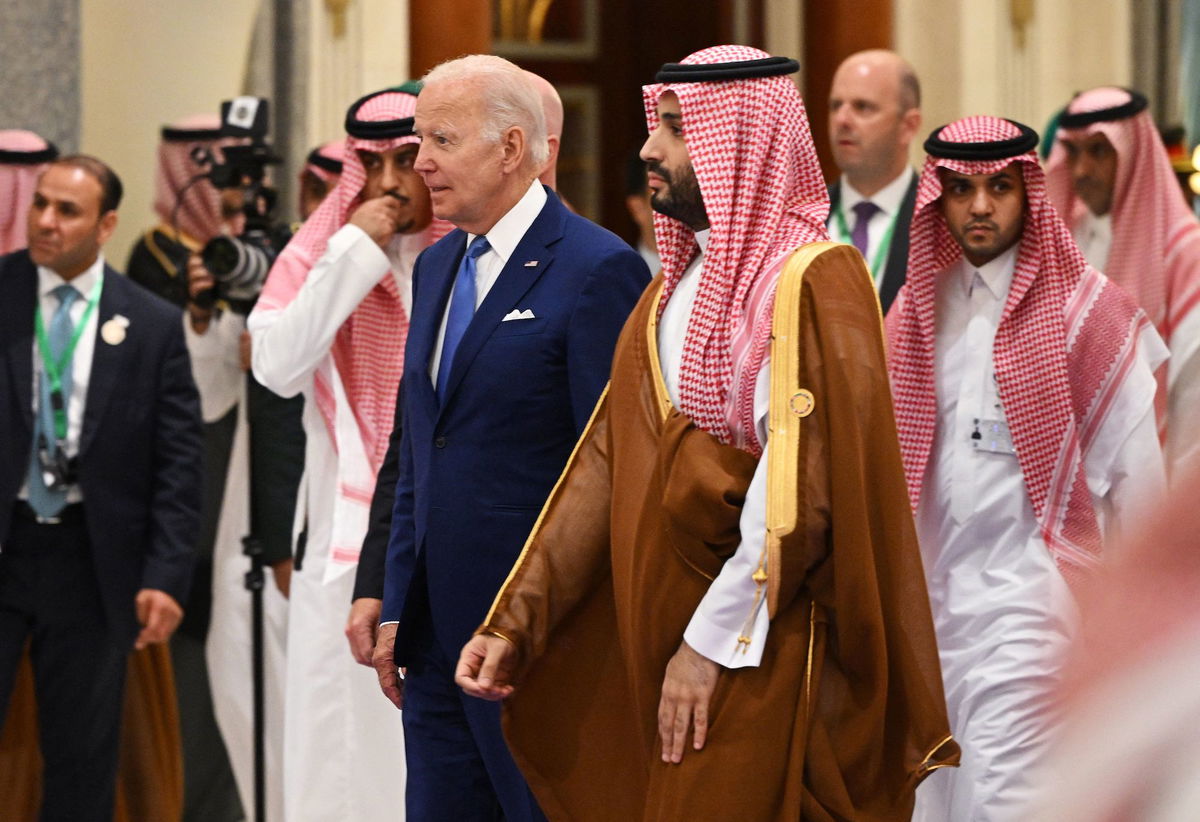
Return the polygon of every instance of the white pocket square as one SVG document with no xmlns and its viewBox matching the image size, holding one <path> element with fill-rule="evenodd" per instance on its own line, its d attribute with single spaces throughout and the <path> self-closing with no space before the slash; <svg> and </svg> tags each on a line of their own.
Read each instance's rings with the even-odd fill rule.
<svg viewBox="0 0 1200 822">
<path fill-rule="evenodd" d="M 535 316 L 531 309 L 520 310 L 514 309 L 503 317 L 502 322 L 518 320 L 524 320 L 535 319 Z"/>
</svg>

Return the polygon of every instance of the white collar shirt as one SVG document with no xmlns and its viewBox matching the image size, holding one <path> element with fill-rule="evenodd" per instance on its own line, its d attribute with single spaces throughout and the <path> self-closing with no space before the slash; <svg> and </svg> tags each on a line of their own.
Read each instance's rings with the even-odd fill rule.
<svg viewBox="0 0 1200 822">
<path fill-rule="evenodd" d="M 92 312 L 80 334 L 71 361 L 72 387 L 67 402 L 67 434 L 65 450 L 70 458 L 78 455 L 85 409 L 85 402 L 89 385 L 97 335 L 97 327 L 100 312 L 98 306 Z M 103 287 L 105 261 L 102 253 L 93 264 L 69 282 L 80 294 L 71 307 L 69 312 L 74 328 L 78 328 L 94 290 Z M 60 302 L 53 290 L 67 282 L 60 274 L 46 267 L 38 266 L 38 305 L 47 334 Z M 38 414 L 40 396 L 39 383 L 43 369 L 42 356 L 35 337 L 33 344 L 33 413 Z M 80 502 L 81 495 L 77 485 L 68 490 L 67 503 Z M 18 496 L 28 498 L 24 483 Z"/>
<path fill-rule="evenodd" d="M 846 232 L 853 231 L 856 219 L 853 208 L 859 203 L 868 199 L 878 207 L 868 223 L 868 244 L 865 256 L 869 269 L 874 265 L 889 228 L 897 217 L 915 174 L 911 167 L 906 166 L 901 174 L 869 198 L 862 195 L 842 176 L 839 181 L 840 192 L 838 208 L 845 219 Z M 842 236 L 837 215 L 831 212 L 828 223 L 837 241 L 851 243 L 850 235 Z M 871 273 L 878 289 L 886 263 L 887 249 L 877 271 L 872 268 Z M 888 243 L 894 242 L 894 232 Z"/>
<path fill-rule="evenodd" d="M 535 179 L 522 197 L 486 234 L 490 248 L 478 258 L 476 263 L 475 286 L 475 307 L 477 311 L 492 288 L 517 247 L 540 213 L 549 197 L 540 182 Z M 447 299 L 435 346 L 430 363 L 430 373 L 432 381 L 436 386 L 451 299 Z M 478 235 L 467 233 L 465 247 L 469 247 Z"/>
<path fill-rule="evenodd" d="M 767 460 L 761 459 L 748 488 L 739 523 L 742 539 L 734 553 L 726 562 L 695 610 L 684 634 L 685 641 L 699 653 L 721 665 L 732 668 L 758 666 L 769 630 L 769 617 L 766 609 L 755 595 L 757 587 L 753 577 L 758 568 L 766 532 L 765 508 L 767 477 Z M 710 230 L 695 232 L 700 252 L 687 268 L 663 309 L 658 325 L 658 348 L 663 381 L 673 405 L 679 408 L 682 356 L 689 322 L 701 279 Z M 769 364 L 765 362 L 756 382 L 754 409 L 757 433 L 761 443 L 766 446 L 770 395 Z"/>
<path fill-rule="evenodd" d="M 1105 271 L 1113 238 L 1111 213 L 1098 217 L 1085 208 L 1084 216 L 1076 225 L 1072 233 L 1076 242 L 1089 265 L 1100 271 Z"/>
</svg>

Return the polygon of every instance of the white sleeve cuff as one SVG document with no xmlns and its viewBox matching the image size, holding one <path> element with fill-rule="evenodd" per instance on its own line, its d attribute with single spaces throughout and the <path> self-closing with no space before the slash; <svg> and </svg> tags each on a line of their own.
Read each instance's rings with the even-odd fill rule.
<svg viewBox="0 0 1200 822">
<path fill-rule="evenodd" d="M 759 603 L 749 635 L 750 643 L 739 643 L 742 626 L 732 629 L 709 620 L 705 614 L 703 607 L 697 609 L 684 633 L 684 640 L 696 651 L 707 658 L 727 668 L 756 667 L 760 664 L 769 626 L 765 603 Z"/>
</svg>

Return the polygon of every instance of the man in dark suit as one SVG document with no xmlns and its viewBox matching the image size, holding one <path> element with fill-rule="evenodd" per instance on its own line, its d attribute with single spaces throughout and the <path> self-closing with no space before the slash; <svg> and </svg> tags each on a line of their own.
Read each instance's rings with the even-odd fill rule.
<svg viewBox="0 0 1200 822">
<path fill-rule="evenodd" d="M 571 213 L 536 178 L 547 158 L 546 128 L 538 97 L 518 68 L 500 58 L 477 55 L 445 63 L 426 76 L 414 123 L 422 142 L 415 168 L 430 189 L 434 214 L 459 227 L 417 259 L 413 281 L 414 301 L 402 383 L 403 421 L 399 473 L 375 661 L 384 693 L 403 709 L 408 770 L 407 815 L 408 820 L 534 820 L 542 818 L 504 744 L 498 705 L 465 696 L 452 682 L 458 651 L 485 616 L 606 383 L 616 337 L 650 276 L 639 256 L 612 234 Z M 403 684 L 397 679 L 397 664 L 408 669 Z"/>
<path fill-rule="evenodd" d="M 201 437 L 199 407 L 177 310 L 107 267 L 100 250 L 116 226 L 122 184 L 110 168 L 94 158 L 78 155 L 57 160 L 41 175 L 28 218 L 29 248 L 0 258 L 0 463 L 0 710 L 6 710 L 18 658 L 28 640 L 34 668 L 44 762 L 42 820 L 96 820 L 111 819 L 126 657 L 130 649 L 165 641 L 179 623 L 192 569 L 192 546 L 199 519 Z"/>
<path fill-rule="evenodd" d="M 837 68 L 830 92 L 829 133 L 834 159 L 843 176 L 830 187 L 830 215 L 827 223 L 833 240 L 854 244 L 865 257 L 879 294 L 882 309 L 885 315 L 906 277 L 909 228 L 916 198 L 917 176 L 908 163 L 909 147 L 921 124 L 919 82 L 910 64 L 894 52 L 876 49 L 852 54 Z"/>
</svg>

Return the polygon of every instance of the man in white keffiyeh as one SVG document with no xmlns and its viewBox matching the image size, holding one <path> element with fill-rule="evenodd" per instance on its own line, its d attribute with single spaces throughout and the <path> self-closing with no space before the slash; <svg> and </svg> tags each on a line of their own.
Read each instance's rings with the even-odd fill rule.
<svg viewBox="0 0 1200 822">
<path fill-rule="evenodd" d="M 1044 763 L 1053 718 L 1048 701 L 1060 674 L 1062 652 L 1075 631 L 1074 587 L 1098 567 L 1106 541 L 1163 486 L 1163 466 L 1155 428 L 1153 371 L 1167 353 L 1152 326 L 1130 297 L 1087 264 L 1045 195 L 1045 178 L 1034 154 L 1038 136 L 1025 126 L 994 117 L 970 117 L 940 128 L 929 137 L 912 226 L 907 281 L 888 317 L 889 364 L 910 500 L 914 510 L 937 634 L 952 730 L 963 749 L 962 769 L 936 774 L 918 791 L 917 820 L 1023 820 Z"/>
<path fill-rule="evenodd" d="M 403 805 L 404 779 L 395 754 L 403 739 L 399 717 L 376 692 L 374 674 L 348 657 L 342 632 L 375 480 L 391 431 L 411 303 L 411 272 L 416 256 L 446 228 L 431 218 L 428 190 L 412 169 L 418 146 L 411 129 L 418 87 L 408 86 L 367 95 L 349 108 L 346 121 L 347 136 L 340 181 L 278 257 L 248 323 L 253 340 L 253 373 L 263 384 L 285 397 L 304 392 L 305 472 L 297 508 L 297 527 L 305 531 L 304 548 L 297 547 L 288 624 L 288 672 L 284 732 L 284 799 L 286 819 L 396 820 Z"/>
<path fill-rule="evenodd" d="M 1170 364 L 1159 371 L 1158 418 L 1168 469 L 1172 476 L 1187 463 L 1200 463 L 1200 226 L 1181 193 L 1168 155 L 1143 95 L 1127 89 L 1103 87 L 1077 94 L 1060 117 L 1057 138 L 1046 165 L 1047 195 L 1070 227 L 1087 260 L 1135 298 L 1171 351 Z"/>
</svg>

